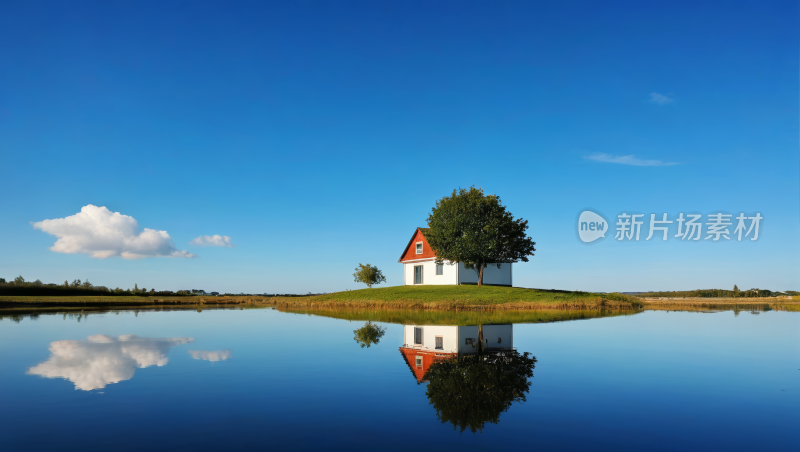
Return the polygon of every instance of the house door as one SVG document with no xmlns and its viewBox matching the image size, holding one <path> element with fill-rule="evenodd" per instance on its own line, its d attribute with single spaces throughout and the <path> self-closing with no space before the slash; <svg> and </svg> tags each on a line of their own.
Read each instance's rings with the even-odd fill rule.
<svg viewBox="0 0 800 452">
<path fill-rule="evenodd" d="M 415 266 L 414 269 L 414 284 L 422 284 L 422 266 Z"/>
</svg>

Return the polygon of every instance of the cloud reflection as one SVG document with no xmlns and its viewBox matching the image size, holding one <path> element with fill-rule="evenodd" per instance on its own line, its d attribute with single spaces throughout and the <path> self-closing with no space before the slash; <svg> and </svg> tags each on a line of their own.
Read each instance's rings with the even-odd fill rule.
<svg viewBox="0 0 800 452">
<path fill-rule="evenodd" d="M 169 360 L 166 356 L 171 347 L 192 342 L 194 338 L 145 338 L 134 335 L 123 335 L 116 338 L 105 335 L 93 335 L 84 340 L 65 340 L 52 342 L 49 349 L 51 354 L 48 360 L 29 369 L 26 373 L 50 378 L 64 378 L 74 383 L 76 388 L 86 391 L 103 388 L 107 385 L 132 378 L 136 368 L 143 368 L 151 366 L 165 366 Z"/>
<path fill-rule="evenodd" d="M 231 354 L 230 350 L 203 351 L 201 350 L 195 350 L 187 352 L 192 356 L 192 358 L 197 360 L 218 361 L 222 361 L 226 360 L 230 358 Z"/>
</svg>

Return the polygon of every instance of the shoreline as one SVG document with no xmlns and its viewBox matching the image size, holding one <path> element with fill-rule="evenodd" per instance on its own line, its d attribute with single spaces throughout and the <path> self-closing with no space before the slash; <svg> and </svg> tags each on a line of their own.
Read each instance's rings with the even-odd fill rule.
<svg viewBox="0 0 800 452">
<path fill-rule="evenodd" d="M 130 297 L 88 297 L 82 296 L 62 297 L 33 296 L 29 297 L 0 296 L 0 315 L 23 311 L 32 312 L 66 311 L 89 309 L 131 310 L 195 309 L 274 307 L 289 310 L 371 310 L 440 311 L 465 312 L 531 311 L 547 310 L 578 311 L 606 310 L 620 312 L 630 312 L 646 310 L 784 310 L 800 312 L 800 299 L 783 297 L 734 299 L 686 298 L 637 299 L 615 300 L 599 296 L 582 296 L 576 299 L 545 299 L 541 300 L 488 302 L 484 300 L 455 300 L 425 301 L 417 299 L 377 300 L 337 297 L 340 299 L 322 299 L 318 296 L 304 297 L 258 297 L 254 296 L 173 298 L 143 297 L 135 300 Z"/>
</svg>

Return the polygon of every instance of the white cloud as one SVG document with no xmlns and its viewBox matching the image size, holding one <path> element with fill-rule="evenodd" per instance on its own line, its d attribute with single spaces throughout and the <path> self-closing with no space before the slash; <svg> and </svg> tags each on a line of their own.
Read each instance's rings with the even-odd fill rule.
<svg viewBox="0 0 800 452">
<path fill-rule="evenodd" d="M 58 238 L 51 251 L 68 254 L 88 254 L 92 257 L 100 259 L 117 256 L 127 259 L 134 259 L 150 257 L 168 257 L 193 258 L 197 255 L 178 250 L 167 232 L 146 228 L 140 232 L 138 223 L 133 217 L 110 211 L 105 207 L 98 207 L 91 204 L 83 207 L 79 213 L 63 218 L 42 221 L 33 223 L 33 227 Z"/>
<path fill-rule="evenodd" d="M 66 340 L 50 342 L 51 355 L 48 360 L 28 369 L 27 373 L 48 378 L 64 378 L 75 384 L 76 389 L 87 390 L 100 389 L 109 384 L 116 383 L 133 378 L 136 368 L 143 368 L 151 366 L 165 366 L 169 360 L 166 356 L 172 346 L 193 342 L 193 338 L 142 338 L 135 335 L 124 335 L 117 338 L 104 335 L 95 335 L 83 340 Z"/>
<path fill-rule="evenodd" d="M 673 102 L 674 99 L 668 96 L 653 92 L 654 93 L 650 93 L 650 97 L 649 102 L 658 104 L 659 105 L 665 105 Z"/>
<path fill-rule="evenodd" d="M 645 160 L 637 158 L 633 155 L 622 156 L 618 156 L 602 153 L 599 153 L 584 157 L 584 158 L 601 162 L 622 164 L 636 166 L 669 166 L 679 164 L 672 162 L 665 162 L 658 160 Z"/>
<path fill-rule="evenodd" d="M 195 350 L 187 352 L 196 360 L 220 361 L 228 360 L 226 359 L 230 358 L 231 354 L 230 350 L 223 350 L 209 351 Z"/>
<path fill-rule="evenodd" d="M 190 244 L 200 246 L 206 246 L 229 247 L 234 247 L 237 245 L 231 244 L 231 238 L 228 236 L 215 235 L 211 236 L 206 235 L 202 235 L 190 241 Z"/>
</svg>

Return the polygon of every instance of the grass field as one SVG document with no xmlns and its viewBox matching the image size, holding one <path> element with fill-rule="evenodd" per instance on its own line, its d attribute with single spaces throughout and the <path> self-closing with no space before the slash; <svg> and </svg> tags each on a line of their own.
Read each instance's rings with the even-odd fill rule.
<svg viewBox="0 0 800 452">
<path fill-rule="evenodd" d="M 601 296 L 610 300 L 623 301 L 634 301 L 635 297 L 618 294 L 602 294 L 583 292 L 533 289 L 528 289 L 515 287 L 460 285 L 446 285 L 441 286 L 398 286 L 356 290 L 316 296 L 319 301 L 359 301 L 376 300 L 389 302 L 396 301 L 434 302 L 447 301 L 459 301 L 468 303 L 489 304 L 516 302 L 568 302 L 593 299 Z"/>
<path fill-rule="evenodd" d="M 354 309 L 373 308 L 382 308 L 428 310 L 520 310 L 553 309 L 587 310 L 594 309 L 611 309 L 628 310 L 642 308 L 642 303 L 638 298 L 620 294 L 605 294 L 492 286 L 454 285 L 455 286 L 401 286 L 355 290 L 309 297 L 275 298 L 271 300 L 279 307 L 298 309 L 306 308 L 313 309 L 344 308 Z"/>
<path fill-rule="evenodd" d="M 762 311 L 771 309 L 796 312 L 800 310 L 800 297 L 762 297 L 760 298 L 656 298 L 644 298 L 645 308 L 652 310 L 741 310 Z"/>
<path fill-rule="evenodd" d="M 21 307 L 109 307 L 138 306 L 187 305 L 198 305 L 215 304 L 219 305 L 256 303 L 266 301 L 267 297 L 159 297 L 108 296 L 0 296 L 0 308 Z"/>
<path fill-rule="evenodd" d="M 618 294 L 602 294 L 489 286 L 403 286 L 355 290 L 308 297 L 177 297 L 171 298 L 155 297 L 83 296 L 68 297 L 26 296 L 0 296 L 0 307 L 24 306 L 28 307 L 79 306 L 126 306 L 212 304 L 241 304 L 290 306 L 297 308 L 388 308 L 457 310 L 462 309 L 577 309 L 581 310 L 601 308 L 612 309 L 639 309 L 642 302 L 635 297 Z"/>
<path fill-rule="evenodd" d="M 458 286 L 400 286 L 355 290 L 308 297 L 269 297 L 249 296 L 223 297 L 171 297 L 91 296 L 0 296 L 0 309 L 9 309 L 98 308 L 193 306 L 203 307 L 220 306 L 275 306 L 283 310 L 349 310 L 386 309 L 417 311 L 488 311 L 517 310 L 634 311 L 642 309 L 676 310 L 731 309 L 759 309 L 769 305 L 772 309 L 795 310 L 800 306 L 800 300 L 776 299 L 769 298 L 720 300 L 712 299 L 644 299 L 616 293 L 597 293 L 487 286 L 462 285 Z"/>
</svg>

